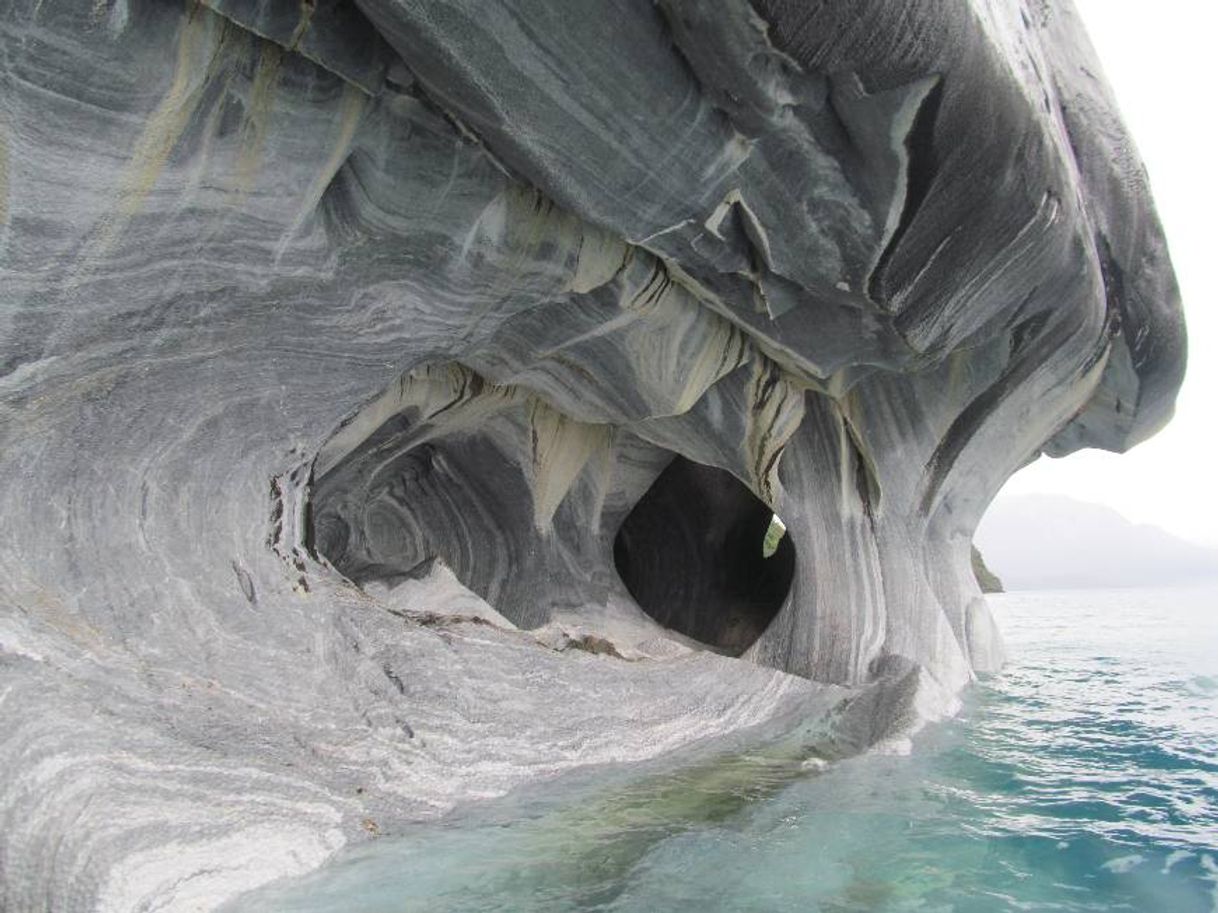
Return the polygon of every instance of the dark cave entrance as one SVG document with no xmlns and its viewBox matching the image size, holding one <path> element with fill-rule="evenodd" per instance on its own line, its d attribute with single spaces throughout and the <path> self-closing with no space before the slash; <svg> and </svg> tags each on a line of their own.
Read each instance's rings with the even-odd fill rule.
<svg viewBox="0 0 1218 913">
<path fill-rule="evenodd" d="M 782 527 L 771 527 L 775 514 L 731 473 L 676 456 L 622 523 L 614 542 L 614 561 L 620 577 L 641 608 L 662 625 L 728 655 L 739 656 L 755 642 L 781 608 L 789 592 L 795 568 L 795 551 L 788 535 L 774 541 Z"/>
</svg>

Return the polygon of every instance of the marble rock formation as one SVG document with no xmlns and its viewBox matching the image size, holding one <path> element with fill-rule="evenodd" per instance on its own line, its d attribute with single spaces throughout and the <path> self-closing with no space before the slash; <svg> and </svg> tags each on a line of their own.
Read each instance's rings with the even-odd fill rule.
<svg viewBox="0 0 1218 913">
<path fill-rule="evenodd" d="M 6 0 L 0 15 L 0 904 L 9 910 L 204 910 L 269 879 L 311 869 L 344 844 L 576 765 L 635 760 L 792 714 L 829 714 L 840 744 L 862 749 L 949 708 L 953 693 L 1002 661 L 999 639 L 969 568 L 972 530 L 1005 478 L 1039 453 L 1132 446 L 1167 420 L 1184 365 L 1184 335 L 1176 287 L 1142 169 L 1069 0 L 830 0 Z M 761 547 L 775 511 L 787 529 L 771 557 Z"/>
</svg>

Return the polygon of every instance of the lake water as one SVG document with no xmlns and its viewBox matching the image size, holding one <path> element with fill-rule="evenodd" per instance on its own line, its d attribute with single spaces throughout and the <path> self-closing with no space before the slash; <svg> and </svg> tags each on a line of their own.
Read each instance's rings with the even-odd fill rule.
<svg viewBox="0 0 1218 913">
<path fill-rule="evenodd" d="M 1218 913 L 1218 589 L 1007 594 L 992 600 L 1012 658 L 1003 673 L 971 689 L 958 719 L 929 727 L 916 737 L 910 757 L 867 755 L 822 768 L 780 751 L 741 752 L 715 761 L 668 758 L 660 769 L 563 779 L 461 818 L 351 850 L 315 874 L 244 897 L 234 908 L 242 913 L 453 913 L 463 911 L 654 913 L 672 911 L 1003 913 L 1007 911 L 1136 911 L 1150 913 Z"/>
</svg>

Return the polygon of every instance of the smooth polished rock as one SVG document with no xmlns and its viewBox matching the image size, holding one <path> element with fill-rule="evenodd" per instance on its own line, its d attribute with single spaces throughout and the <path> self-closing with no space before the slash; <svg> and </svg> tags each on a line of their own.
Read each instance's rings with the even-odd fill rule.
<svg viewBox="0 0 1218 913">
<path fill-rule="evenodd" d="M 69 910 L 205 910 L 268 880 L 312 869 L 343 845 L 582 764 L 636 761 L 798 716 L 819 719 L 839 755 L 891 740 L 951 708 L 961 687 L 1001 664 L 1001 641 L 970 570 L 971 533 L 1001 483 L 1038 453 L 1133 446 L 1167 421 L 1184 366 L 1185 335 L 1174 278 L 1142 168 L 1069 3 L 740 0 L 590 0 L 577 10 L 552 0 L 266 0 L 13 0 L 0 7 L 0 824 L 0 908 Z M 762 623 L 745 574 L 724 574 L 703 600 L 714 560 L 696 537 L 713 529 L 717 548 L 758 531 L 770 510 L 782 517 L 793 560 L 789 590 Z M 698 465 L 694 487 L 647 495 L 677 457 Z M 678 506 L 702 490 L 713 521 Z M 632 594 L 621 567 L 650 566 Z M 648 604 L 668 586 L 680 612 Z M 729 494 L 704 487 L 734 476 Z"/>
</svg>

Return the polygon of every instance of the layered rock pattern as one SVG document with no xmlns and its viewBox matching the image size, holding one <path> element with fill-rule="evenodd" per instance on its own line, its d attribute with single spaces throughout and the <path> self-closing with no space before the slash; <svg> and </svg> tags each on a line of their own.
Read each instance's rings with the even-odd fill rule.
<svg viewBox="0 0 1218 913">
<path fill-rule="evenodd" d="M 203 909 L 267 879 L 315 866 L 346 841 L 576 764 L 637 759 L 789 713 L 856 700 L 851 745 L 886 738 L 1001 661 L 1001 645 L 969 569 L 972 530 L 1001 482 L 1040 451 L 1131 447 L 1165 422 L 1184 367 L 1184 335 L 1174 280 L 1143 172 L 1068 4 L 619 0 L 570 5 L 539 0 L 13 2 L 0 9 L 0 510 L 6 518 L 0 552 L 0 905 L 7 909 Z M 763 623 L 726 623 L 741 602 L 696 596 L 707 568 L 663 535 L 695 537 L 685 512 L 645 508 L 650 490 L 679 457 L 728 494 L 706 499 L 721 543 L 775 511 L 786 521 L 790 586 Z M 665 615 L 618 573 L 629 548 L 683 608 Z"/>
</svg>

